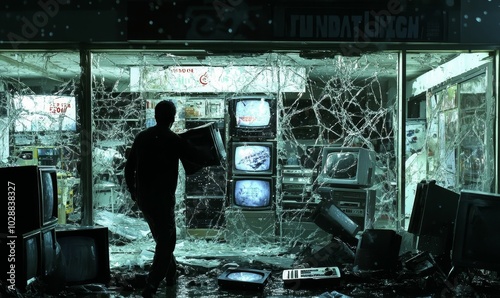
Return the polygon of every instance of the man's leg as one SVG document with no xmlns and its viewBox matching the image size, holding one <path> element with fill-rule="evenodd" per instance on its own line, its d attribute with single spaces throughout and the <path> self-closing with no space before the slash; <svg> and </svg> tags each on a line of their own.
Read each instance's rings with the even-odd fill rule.
<svg viewBox="0 0 500 298">
<path fill-rule="evenodd" d="M 175 221 L 166 219 L 169 212 L 160 208 L 156 208 L 153 210 L 143 212 L 145 218 L 150 228 L 156 243 L 154 256 L 151 268 L 148 277 L 148 284 L 156 289 L 162 280 L 164 279 L 168 272 L 170 278 L 176 271 L 175 260 L 173 256 L 173 252 L 175 248 L 176 238 Z M 172 259 L 174 260 L 172 264 Z"/>
</svg>

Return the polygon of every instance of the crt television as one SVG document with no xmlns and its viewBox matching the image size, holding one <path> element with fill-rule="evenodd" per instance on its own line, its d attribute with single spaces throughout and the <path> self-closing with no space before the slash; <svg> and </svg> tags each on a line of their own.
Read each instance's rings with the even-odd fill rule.
<svg viewBox="0 0 500 298">
<path fill-rule="evenodd" d="M 359 225 L 351 219 L 348 215 L 335 205 L 335 203 L 331 200 L 322 200 L 316 207 L 311 216 L 315 224 L 326 232 L 338 237 L 345 242 L 355 246 L 357 245 L 358 241 L 356 237 L 359 231 L 361 230 Z"/>
<path fill-rule="evenodd" d="M 256 95 L 248 95 L 246 96 L 241 96 L 233 97 L 228 100 L 229 128 L 229 135 L 232 137 L 248 137 L 271 138 L 275 137 L 276 133 L 277 119 L 277 105 L 275 97 Z"/>
<path fill-rule="evenodd" d="M 10 238 L 5 234 L 0 234 L 0 245 L 2 254 L 5 258 L 4 264 L 5 264 L 4 270 L 2 270 L 2 281 L 7 288 L 16 288 L 22 292 L 26 291 L 26 287 L 33 282 L 36 278 L 40 276 L 42 263 L 40 230 L 36 230 L 26 234 L 16 235 L 16 238 Z M 15 256 L 9 257 L 11 255 L 11 250 L 15 250 Z M 10 245 L 14 239 L 15 241 L 15 246 Z M 15 266 L 12 270 L 11 265 Z"/>
<path fill-rule="evenodd" d="M 222 288 L 242 290 L 253 290 L 262 291 L 267 283 L 271 275 L 271 271 L 261 269 L 241 268 L 231 268 L 227 270 L 218 276 L 218 285 Z"/>
<path fill-rule="evenodd" d="M 210 122 L 191 128 L 179 134 L 180 137 L 184 139 L 196 148 L 199 152 L 205 156 L 205 161 L 201 164 L 197 164 L 189 160 L 181 160 L 188 174 L 192 174 L 200 170 L 201 168 L 209 166 L 218 166 L 223 164 L 226 159 L 226 152 L 224 143 L 220 131 L 216 122 Z"/>
<path fill-rule="evenodd" d="M 419 236 L 427 235 L 432 236 L 444 236 L 453 231 L 454 225 L 459 199 L 459 194 L 451 190 L 438 185 L 435 180 L 427 181 L 424 180 L 417 184 L 414 203 L 408 227 L 408 232 L 412 233 Z"/>
<path fill-rule="evenodd" d="M 417 184 L 414 203 L 407 231 L 418 236 L 418 242 L 417 246 L 418 250 L 430 252 L 435 255 L 444 255 L 449 257 L 453 238 L 453 232 L 458 203 L 459 195 L 451 190 L 438 185 L 435 180 L 427 181 L 424 180 Z"/>
<path fill-rule="evenodd" d="M 452 251 L 452 263 L 454 267 L 470 268 L 500 271 L 500 235 L 498 231 L 500 224 L 500 194 L 496 194 L 469 190 L 462 190 L 460 194 L 456 218 Z"/>
<path fill-rule="evenodd" d="M 375 152 L 366 148 L 358 147 L 324 147 L 322 151 L 322 167 L 317 179 L 320 185 L 355 187 L 369 187 L 373 184 L 376 161 Z"/>
<path fill-rule="evenodd" d="M 274 174 L 276 153 L 275 155 L 275 142 L 238 142 L 236 141 L 231 143 L 232 165 L 231 167 L 233 175 L 259 174 L 266 174 L 270 175 Z"/>
<path fill-rule="evenodd" d="M 273 177 L 269 176 L 234 176 L 230 182 L 230 190 L 231 206 L 245 210 L 265 210 L 272 209 L 274 203 L 275 181 Z"/>
<path fill-rule="evenodd" d="M 61 248 L 62 260 L 62 266 L 66 284 L 71 285 L 94 283 L 108 284 L 110 280 L 109 251 L 109 241 L 108 228 L 100 226 L 90 226 L 86 227 L 61 227 L 56 229 L 56 239 Z"/>
<path fill-rule="evenodd" d="M 54 166 L 19 166 L 0 168 L 0 178 L 3 184 L 8 187 L 8 194 L 7 199 L 9 206 L 15 208 L 15 223 L 13 222 L 16 233 L 22 234 L 44 227 L 50 226 L 56 223 L 58 218 L 58 198 L 57 171 Z M 1 216 L 3 222 L 8 223 L 10 215 L 5 211 Z M 7 233 L 6 229 L 11 229 L 10 225 L 7 224 L 1 229 Z"/>
</svg>

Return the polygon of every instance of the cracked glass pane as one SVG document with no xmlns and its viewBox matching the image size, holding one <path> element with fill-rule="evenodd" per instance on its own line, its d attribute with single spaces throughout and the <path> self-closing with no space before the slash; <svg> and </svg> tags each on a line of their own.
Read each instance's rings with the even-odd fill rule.
<svg viewBox="0 0 500 298">
<path fill-rule="evenodd" d="M 94 205 L 96 223 L 106 225 L 116 236 L 112 244 L 135 241 L 139 244 L 152 243 L 139 211 L 131 200 L 123 179 L 123 170 L 128 149 L 138 131 L 155 124 L 153 110 L 156 103 L 166 98 L 175 102 L 178 112 L 173 130 L 179 132 L 211 122 L 215 122 L 223 140 L 228 159 L 219 166 L 207 167 L 193 175 L 186 176 L 182 170 L 177 190 L 176 218 L 179 241 L 203 239 L 215 244 L 223 241 L 229 246 L 234 245 L 239 248 L 268 245 L 268 251 L 277 244 L 279 249 L 292 246 L 331 241 L 331 235 L 317 227 L 313 220 L 314 211 L 319 202 L 330 198 L 318 192 L 318 188 L 328 186 L 317 179 L 322 169 L 321 151 L 323 147 L 365 148 L 374 153 L 373 164 L 373 180 L 360 192 L 354 191 L 355 196 L 366 196 L 365 189 L 369 189 L 373 203 L 366 226 L 395 227 L 397 218 L 396 157 L 394 138 L 397 89 L 397 53 L 379 53 L 353 57 L 346 57 L 306 52 L 298 53 L 275 53 L 219 56 L 194 53 L 146 52 L 94 53 L 92 58 L 93 74 Z M 277 124 L 264 134 L 250 137 L 238 135 L 231 121 L 231 108 L 235 99 L 251 95 L 271 99 L 268 106 L 276 110 L 269 114 L 249 114 L 239 109 L 241 125 L 272 120 Z M 248 167 L 234 167 L 235 154 L 249 154 L 265 148 L 273 170 L 264 174 L 255 174 L 249 163 L 258 162 L 251 156 L 241 157 Z M 244 191 L 246 203 L 269 192 L 272 207 L 252 210 L 238 206 L 235 189 Z M 355 213 L 361 209 L 348 206 L 342 211 L 354 213 L 358 223 L 365 225 L 364 216 Z M 272 188 L 267 192 L 261 188 L 267 181 L 254 181 L 264 176 L 271 179 Z M 340 188 L 344 196 L 352 195 L 349 188 Z M 246 150 L 235 152 L 236 145 L 244 145 Z M 264 249 L 257 254 L 266 254 Z"/>
<path fill-rule="evenodd" d="M 79 158 L 80 152 L 79 137 L 77 88 L 80 76 L 80 58 L 78 52 L 39 51 L 2 51 L 0 55 L 0 68 L 2 75 L 0 79 L 0 147 L 0 163 L 1 167 L 36 165 L 54 166 L 57 168 L 59 195 L 59 223 L 64 224 L 79 208 Z"/>
<path fill-rule="evenodd" d="M 428 54 L 410 54 L 408 60 L 412 63 L 428 64 L 429 71 L 409 81 L 411 96 L 408 101 L 408 119 L 406 129 L 406 192 L 405 213 L 407 217 L 411 214 L 414 200 L 416 185 L 422 180 L 435 180 L 438 185 L 452 190 L 458 193 L 462 190 L 474 190 L 488 192 L 493 192 L 495 171 L 494 154 L 494 120 L 495 102 L 492 83 L 493 79 L 491 60 L 488 53 L 448 54 L 449 59 L 446 63 L 434 64 L 433 59 L 427 59 L 433 55 Z"/>
</svg>

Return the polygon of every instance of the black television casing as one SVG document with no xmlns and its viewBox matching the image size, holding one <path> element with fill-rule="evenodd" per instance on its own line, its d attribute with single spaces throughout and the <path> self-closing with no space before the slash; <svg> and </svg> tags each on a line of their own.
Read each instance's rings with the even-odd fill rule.
<svg viewBox="0 0 500 298">
<path fill-rule="evenodd" d="M 229 268 L 218 277 L 218 285 L 222 288 L 237 290 L 251 290 L 262 291 L 266 285 L 271 274 L 271 271 L 259 269 L 243 268 Z M 240 273 L 246 273 L 257 274 L 261 276 L 261 278 L 256 280 L 248 281 L 237 280 L 230 277 L 233 274 L 237 274 Z"/>
<path fill-rule="evenodd" d="M 40 230 L 35 230 L 28 233 L 18 235 L 14 238 L 9 238 L 13 235 L 0 234 L 0 252 L 5 259 L 3 263 L 5 265 L 0 276 L 2 281 L 6 287 L 12 286 L 16 287 L 19 291 L 23 292 L 27 291 L 26 287 L 42 274 L 42 256 L 41 237 Z M 34 250 L 29 254 L 29 247 L 28 243 L 34 243 Z M 13 248 L 9 244 L 15 241 L 15 245 Z M 13 272 L 11 268 L 11 265 L 15 265 Z M 33 259 L 28 259 L 30 255 Z M 30 272 L 30 267 L 33 272 Z M 13 260 L 10 256 L 14 258 Z"/>
<path fill-rule="evenodd" d="M 25 234 L 44 227 L 48 227 L 57 223 L 58 217 L 58 196 L 57 173 L 56 167 L 52 166 L 39 166 L 31 165 L 29 166 L 19 166 L 0 168 L 0 180 L 7 188 L 7 196 L 5 199 L 5 205 L 7 209 L 0 216 L 0 220 L 5 223 L 0 229 L 0 233 L 5 234 Z M 42 182 L 42 176 L 44 173 L 50 176 L 50 185 L 44 185 Z M 47 192 L 43 189 L 48 186 L 53 188 L 46 190 L 54 195 L 51 203 L 45 196 Z M 8 211 L 13 212 L 10 216 Z"/>
<path fill-rule="evenodd" d="M 61 250 L 63 262 L 63 269 L 68 270 L 65 266 L 66 261 L 65 260 L 72 257 L 71 252 L 68 248 L 61 244 L 61 239 L 75 237 L 88 237 L 94 240 L 96 245 L 94 253 L 97 255 L 97 273 L 96 277 L 88 280 L 72 281 L 66 280 L 66 284 L 71 285 L 94 283 L 108 284 L 110 280 L 109 247 L 109 233 L 107 227 L 99 226 L 79 226 L 77 227 L 67 226 L 57 227 L 56 232 L 56 238 L 61 247 Z M 69 268 L 69 270 L 78 270 L 74 268 Z"/>
<path fill-rule="evenodd" d="M 461 190 L 455 225 L 452 249 L 452 265 L 456 267 L 481 269 L 497 271 L 500 271 L 500 233 L 497 232 L 500 225 L 500 194 L 495 194 L 477 191 Z"/>
<path fill-rule="evenodd" d="M 320 228 L 329 233 L 340 238 L 344 241 L 352 245 L 357 245 L 357 234 L 360 230 L 360 226 L 339 208 L 335 204 L 332 200 L 322 200 L 316 207 L 316 208 L 312 215 L 313 220 Z"/>
</svg>

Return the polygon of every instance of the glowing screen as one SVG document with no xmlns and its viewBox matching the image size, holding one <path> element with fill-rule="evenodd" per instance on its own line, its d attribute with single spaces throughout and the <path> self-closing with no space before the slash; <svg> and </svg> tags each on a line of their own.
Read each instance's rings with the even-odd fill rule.
<svg viewBox="0 0 500 298">
<path fill-rule="evenodd" d="M 271 165 L 271 149 L 269 146 L 253 145 L 243 145 L 235 147 L 234 158 L 234 165 L 236 170 L 249 171 L 256 172 L 269 170 Z"/>
<path fill-rule="evenodd" d="M 243 180 L 236 180 L 235 185 L 234 194 L 235 204 L 242 207 L 264 207 L 270 205 L 271 191 L 270 181 L 254 179 L 245 179 Z"/>
<path fill-rule="evenodd" d="M 236 123 L 238 127 L 260 127 L 269 125 L 271 118 L 271 108 L 269 102 L 262 100 L 244 100 L 236 102 L 236 111 L 235 115 L 236 119 Z"/>
</svg>

